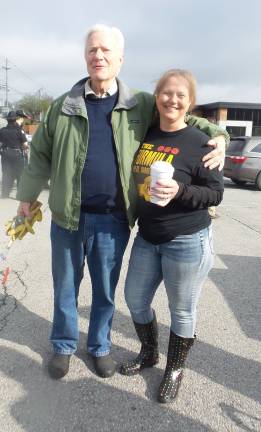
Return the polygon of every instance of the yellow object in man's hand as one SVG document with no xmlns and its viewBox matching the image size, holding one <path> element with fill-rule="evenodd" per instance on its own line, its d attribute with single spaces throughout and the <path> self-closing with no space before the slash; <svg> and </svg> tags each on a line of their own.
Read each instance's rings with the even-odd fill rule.
<svg viewBox="0 0 261 432">
<path fill-rule="evenodd" d="M 42 213 L 40 208 L 42 205 L 42 203 L 37 201 L 31 205 L 30 209 L 31 217 L 26 217 L 17 215 L 11 220 L 7 222 L 5 226 L 6 228 L 6 233 L 10 238 L 11 243 L 17 239 L 21 240 L 29 231 L 32 235 L 35 233 L 32 227 L 36 221 L 40 222 L 42 219 Z"/>
</svg>

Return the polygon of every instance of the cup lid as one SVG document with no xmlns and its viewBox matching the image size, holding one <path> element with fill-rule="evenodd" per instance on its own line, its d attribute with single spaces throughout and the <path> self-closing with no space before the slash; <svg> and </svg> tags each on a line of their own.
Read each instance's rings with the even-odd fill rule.
<svg viewBox="0 0 261 432">
<path fill-rule="evenodd" d="M 150 168 L 154 171 L 165 172 L 172 172 L 174 171 L 174 167 L 169 163 L 164 161 L 154 161 Z"/>
</svg>

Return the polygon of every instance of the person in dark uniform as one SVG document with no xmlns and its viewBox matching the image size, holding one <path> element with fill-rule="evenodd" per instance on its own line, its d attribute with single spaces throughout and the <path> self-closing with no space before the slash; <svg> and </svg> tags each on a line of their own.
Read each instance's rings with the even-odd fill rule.
<svg viewBox="0 0 261 432">
<path fill-rule="evenodd" d="M 17 117 L 16 121 L 20 127 L 20 128 L 22 132 L 25 136 L 27 138 L 26 134 L 23 128 L 24 123 L 25 119 L 31 119 L 31 117 L 26 114 L 23 110 L 19 109 L 20 110 L 16 110 L 16 117 Z M 24 165 L 26 165 L 28 164 L 29 154 L 29 143 L 27 142 L 28 143 L 24 143 L 23 147 Z"/>
<path fill-rule="evenodd" d="M 26 135 L 17 122 L 17 116 L 15 111 L 10 111 L 7 116 L 8 125 L 0 130 L 1 153 L 2 171 L 2 198 L 8 198 L 12 188 L 15 180 L 16 180 L 18 185 L 24 166 L 24 152 L 28 147 Z"/>
</svg>

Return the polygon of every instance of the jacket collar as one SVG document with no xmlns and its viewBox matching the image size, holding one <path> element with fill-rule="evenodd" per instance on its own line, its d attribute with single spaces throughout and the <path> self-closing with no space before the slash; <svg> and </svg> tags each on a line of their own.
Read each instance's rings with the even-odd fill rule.
<svg viewBox="0 0 261 432">
<path fill-rule="evenodd" d="M 127 86 L 121 81 L 117 79 L 118 86 L 119 92 L 119 96 L 118 101 L 115 107 L 115 109 L 127 109 L 127 110 L 132 108 L 138 104 L 138 101 L 134 94 L 128 86 Z"/>
<path fill-rule="evenodd" d="M 85 85 L 88 77 L 77 82 L 72 88 L 67 95 L 63 103 L 62 108 L 62 112 L 68 115 L 77 115 L 87 117 L 85 101 L 84 99 Z M 121 81 L 117 79 L 117 81 L 119 92 L 119 97 L 115 109 L 130 109 L 134 107 L 138 102 L 135 96 L 131 90 Z"/>
</svg>

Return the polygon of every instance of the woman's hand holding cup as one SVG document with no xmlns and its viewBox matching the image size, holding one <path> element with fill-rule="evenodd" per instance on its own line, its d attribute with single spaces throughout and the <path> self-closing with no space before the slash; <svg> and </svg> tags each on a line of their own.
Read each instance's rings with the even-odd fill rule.
<svg viewBox="0 0 261 432">
<path fill-rule="evenodd" d="M 178 190 L 178 185 L 176 181 L 172 178 L 174 173 L 174 167 L 170 164 L 166 162 L 162 161 L 157 161 L 152 164 L 150 168 L 151 182 L 150 193 L 151 197 L 150 201 L 153 203 L 163 207 L 167 205 L 170 201 L 170 200 L 174 198 Z"/>
<path fill-rule="evenodd" d="M 174 179 L 167 180 L 161 179 L 163 180 L 158 180 L 154 187 L 150 187 L 151 202 L 153 202 L 158 205 L 163 207 L 167 205 L 176 195 L 179 189 L 179 187 L 177 183 Z"/>
</svg>

